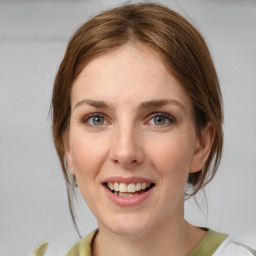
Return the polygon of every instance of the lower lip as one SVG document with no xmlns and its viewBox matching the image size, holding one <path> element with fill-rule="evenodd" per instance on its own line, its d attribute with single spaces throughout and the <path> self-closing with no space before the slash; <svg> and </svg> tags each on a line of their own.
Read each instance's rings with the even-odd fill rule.
<svg viewBox="0 0 256 256">
<path fill-rule="evenodd" d="M 120 206 L 135 206 L 140 204 L 146 200 L 151 194 L 153 190 L 153 188 L 152 188 L 147 191 L 142 193 L 135 196 L 129 197 L 123 197 L 116 195 L 113 193 L 107 188 L 103 185 L 104 188 L 107 195 L 113 203 L 114 203 Z"/>
</svg>

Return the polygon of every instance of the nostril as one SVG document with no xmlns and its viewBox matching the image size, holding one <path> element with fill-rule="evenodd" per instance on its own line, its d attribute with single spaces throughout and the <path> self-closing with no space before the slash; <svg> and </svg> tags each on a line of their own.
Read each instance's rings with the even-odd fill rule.
<svg viewBox="0 0 256 256">
<path fill-rule="evenodd" d="M 120 164 L 120 165 L 128 167 L 129 166 L 133 166 L 139 163 L 140 162 L 136 159 L 131 160 L 129 159 L 113 159 L 112 161 L 116 164 Z"/>
</svg>

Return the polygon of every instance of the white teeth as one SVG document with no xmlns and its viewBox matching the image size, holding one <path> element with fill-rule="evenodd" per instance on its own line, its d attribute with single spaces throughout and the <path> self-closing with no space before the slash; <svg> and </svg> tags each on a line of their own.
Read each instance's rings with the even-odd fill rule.
<svg viewBox="0 0 256 256">
<path fill-rule="evenodd" d="M 115 191 L 119 191 L 119 183 L 115 182 L 114 183 L 114 189 Z"/>
<path fill-rule="evenodd" d="M 134 193 L 135 191 L 135 185 L 136 184 L 132 183 L 128 185 L 128 192 Z"/>
<path fill-rule="evenodd" d="M 112 190 L 114 190 L 114 184 L 115 183 L 111 182 L 109 183 L 108 184 L 109 188 Z"/>
<path fill-rule="evenodd" d="M 135 189 L 136 191 L 140 191 L 141 189 L 141 183 L 137 183 Z"/>
<path fill-rule="evenodd" d="M 125 193 L 123 192 L 128 192 L 128 188 L 126 184 L 124 183 L 120 183 L 119 187 L 119 191 Z"/>
<path fill-rule="evenodd" d="M 139 193 L 131 193 L 133 194 L 129 193 L 125 193 L 119 192 L 120 193 L 117 192 L 113 192 L 117 195 L 123 197 L 131 197 L 139 195 Z"/>
<path fill-rule="evenodd" d="M 136 183 L 132 183 L 128 184 L 115 182 L 108 182 L 107 185 L 108 188 L 113 191 L 124 193 L 134 193 L 138 191 L 145 190 L 145 189 L 150 187 L 151 184 L 149 183 L 144 183 L 146 182 L 140 183 L 141 182 Z"/>
<path fill-rule="evenodd" d="M 147 183 L 142 183 L 142 190 L 143 190 L 147 188 Z"/>
</svg>

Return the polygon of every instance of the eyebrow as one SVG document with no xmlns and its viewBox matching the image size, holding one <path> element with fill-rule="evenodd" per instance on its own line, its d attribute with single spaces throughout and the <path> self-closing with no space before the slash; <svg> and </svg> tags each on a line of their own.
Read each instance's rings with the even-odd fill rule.
<svg viewBox="0 0 256 256">
<path fill-rule="evenodd" d="M 140 111 L 143 110 L 155 108 L 162 107 L 169 105 L 174 105 L 178 107 L 184 111 L 186 114 L 186 109 L 184 105 L 180 102 L 176 100 L 172 99 L 161 99 L 159 100 L 153 100 L 144 102 L 140 104 L 139 109 Z M 103 101 L 92 100 L 88 99 L 83 99 L 75 104 L 74 109 L 84 104 L 87 104 L 96 108 L 101 109 L 114 109 L 110 105 Z"/>
<path fill-rule="evenodd" d="M 162 107 L 168 105 L 174 105 L 180 108 L 185 112 L 186 112 L 186 109 L 184 105 L 180 102 L 176 100 L 172 99 L 162 99 L 160 100 L 154 100 L 141 103 L 139 110 L 149 109 L 153 108 Z"/>
<path fill-rule="evenodd" d="M 81 105 L 86 104 L 92 106 L 96 108 L 103 109 L 110 109 L 113 107 L 110 107 L 110 105 L 103 101 L 99 101 L 86 99 L 84 99 L 80 101 L 75 104 L 74 109 Z"/>
</svg>

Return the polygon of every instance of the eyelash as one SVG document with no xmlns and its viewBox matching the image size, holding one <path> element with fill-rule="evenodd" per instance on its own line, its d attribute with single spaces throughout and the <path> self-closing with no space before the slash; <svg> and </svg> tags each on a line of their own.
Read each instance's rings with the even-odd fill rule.
<svg viewBox="0 0 256 256">
<path fill-rule="evenodd" d="M 169 123 L 174 123 L 176 122 L 176 119 L 172 116 L 166 113 L 162 112 L 157 112 L 152 114 L 149 117 L 149 122 L 154 118 L 158 117 L 162 117 L 163 118 L 169 122 L 168 124 L 159 125 L 155 124 L 152 125 L 159 126 L 167 126 Z M 97 127 L 97 125 L 89 124 L 89 120 L 96 117 L 103 118 L 105 123 L 107 120 L 105 115 L 101 113 L 93 113 L 86 116 L 82 119 L 82 123 L 84 123 L 88 124 L 88 125 L 93 127 Z M 103 123 L 102 125 L 98 125 L 100 126 L 104 125 Z"/>
<path fill-rule="evenodd" d="M 82 123 L 86 123 L 90 126 L 98 127 L 96 126 L 98 125 L 95 125 L 89 124 L 89 120 L 92 118 L 99 117 L 99 118 L 103 118 L 105 122 L 106 120 L 106 118 L 104 114 L 100 113 L 93 113 L 91 114 L 90 114 L 86 116 L 82 119 Z"/>
<path fill-rule="evenodd" d="M 153 118 L 160 117 L 164 118 L 170 123 L 175 123 L 176 121 L 176 119 L 172 116 L 166 113 L 162 112 L 156 112 L 158 113 L 154 113 L 149 116 L 150 120 L 149 118 L 150 122 Z M 166 124 L 162 125 L 158 125 L 154 124 L 156 126 L 166 126 Z"/>
</svg>

